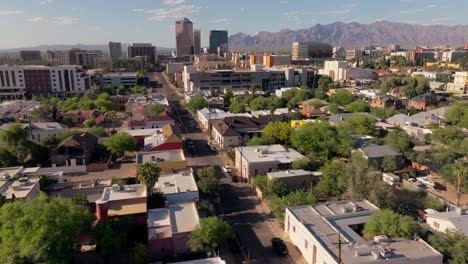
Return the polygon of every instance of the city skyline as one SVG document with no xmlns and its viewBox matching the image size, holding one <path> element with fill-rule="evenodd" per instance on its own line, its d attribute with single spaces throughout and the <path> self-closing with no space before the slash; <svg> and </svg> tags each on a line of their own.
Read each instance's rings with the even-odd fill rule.
<svg viewBox="0 0 468 264">
<path fill-rule="evenodd" d="M 468 7 L 468 3 L 461 0 L 446 0 L 443 4 L 436 1 L 414 0 L 397 0 L 382 2 L 377 5 L 371 0 L 362 0 L 332 1 L 313 3 L 301 0 L 275 0 L 268 4 L 244 1 L 226 2 L 221 5 L 213 0 L 200 0 L 120 1 L 116 4 L 107 0 L 93 1 L 92 6 L 82 5 L 92 1 L 71 2 L 67 0 L 21 0 L 2 5 L 0 9 L 0 23 L 10 25 L 2 28 L 0 32 L 5 36 L 0 44 L 0 49 L 19 47 L 26 47 L 47 44 L 103 44 L 109 41 L 118 41 L 123 43 L 148 42 L 161 47 L 175 48 L 174 22 L 184 16 L 194 22 L 194 29 L 201 29 L 202 34 L 201 39 L 202 46 L 208 46 L 208 34 L 210 30 L 219 29 L 229 30 L 230 35 L 240 32 L 251 34 L 261 31 L 275 32 L 287 28 L 294 29 L 307 28 L 319 23 L 326 24 L 338 21 L 345 22 L 354 21 L 367 24 L 377 21 L 384 20 L 414 24 L 441 24 L 445 25 L 468 24 L 468 19 L 462 14 Z M 450 8 L 457 5 L 456 9 Z"/>
</svg>

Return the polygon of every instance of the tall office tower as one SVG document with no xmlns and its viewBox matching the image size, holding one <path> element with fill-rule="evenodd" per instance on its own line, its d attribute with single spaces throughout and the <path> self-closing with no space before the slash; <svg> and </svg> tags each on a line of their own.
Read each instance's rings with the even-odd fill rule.
<svg viewBox="0 0 468 264">
<path fill-rule="evenodd" d="M 64 65 L 71 65 L 70 58 L 70 52 L 67 50 L 48 50 L 47 53 L 47 60 L 48 62 L 52 62 Z"/>
<path fill-rule="evenodd" d="M 38 50 L 21 50 L 20 52 L 20 56 L 22 61 L 41 61 L 41 52 Z"/>
<path fill-rule="evenodd" d="M 112 60 L 117 59 L 122 57 L 122 52 L 121 43 L 119 42 L 109 42 L 108 45 L 108 50 L 109 56 Z"/>
<path fill-rule="evenodd" d="M 199 55 L 201 51 L 201 31 L 199 30 L 194 30 L 194 55 Z"/>
<path fill-rule="evenodd" d="M 292 49 L 292 61 L 302 60 L 306 60 L 316 58 L 328 58 L 332 57 L 333 53 L 333 49 L 330 44 L 315 42 L 293 42 Z"/>
<path fill-rule="evenodd" d="M 222 56 L 225 52 L 228 52 L 228 31 L 226 30 L 211 30 L 209 34 L 209 53 L 212 54 L 217 54 Z M 218 47 L 220 50 L 220 54 L 218 54 Z"/>
<path fill-rule="evenodd" d="M 146 57 L 148 62 L 152 64 L 155 64 L 157 59 L 156 58 L 156 47 L 149 43 L 133 43 L 132 45 L 128 46 L 128 57 L 131 58 L 139 56 L 144 57 Z"/>
<path fill-rule="evenodd" d="M 175 25 L 176 33 L 176 56 L 180 57 L 194 54 L 194 42 L 193 23 L 188 19 L 184 17 L 183 19 L 176 21 Z"/>
</svg>

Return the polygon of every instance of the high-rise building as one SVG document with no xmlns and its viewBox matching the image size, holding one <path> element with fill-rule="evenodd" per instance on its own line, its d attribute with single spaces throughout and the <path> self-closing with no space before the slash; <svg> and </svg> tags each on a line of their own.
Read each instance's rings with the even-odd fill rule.
<svg viewBox="0 0 468 264">
<path fill-rule="evenodd" d="M 21 50 L 20 52 L 20 56 L 22 61 L 41 61 L 41 52 L 38 50 Z"/>
<path fill-rule="evenodd" d="M 188 18 L 184 18 L 175 22 L 175 26 L 176 32 L 176 56 L 180 57 L 194 54 L 194 41 L 193 24 Z"/>
<path fill-rule="evenodd" d="M 47 61 L 64 65 L 69 65 L 71 64 L 70 57 L 70 52 L 67 50 L 50 50 L 48 51 L 47 52 Z"/>
<path fill-rule="evenodd" d="M 201 51 L 201 31 L 196 29 L 195 31 L 194 29 L 194 55 L 199 55 Z"/>
<path fill-rule="evenodd" d="M 133 43 L 132 45 L 128 46 L 128 57 L 131 58 L 138 57 L 138 56 L 142 57 L 146 57 L 147 61 L 152 64 L 156 64 L 156 47 L 149 43 Z"/>
<path fill-rule="evenodd" d="M 333 49 L 331 45 L 325 43 L 313 42 L 293 42 L 292 49 L 292 61 L 303 60 L 307 60 L 315 58 L 328 58 L 332 57 L 333 53 Z"/>
<path fill-rule="evenodd" d="M 108 44 L 108 48 L 109 56 L 112 60 L 117 59 L 122 57 L 122 50 L 121 43 L 119 42 L 109 42 Z"/>
<path fill-rule="evenodd" d="M 209 53 L 212 54 L 217 54 L 221 56 L 226 52 L 228 52 L 228 31 L 226 30 L 211 30 L 209 34 Z M 218 54 L 218 47 L 219 49 L 221 54 Z"/>
</svg>

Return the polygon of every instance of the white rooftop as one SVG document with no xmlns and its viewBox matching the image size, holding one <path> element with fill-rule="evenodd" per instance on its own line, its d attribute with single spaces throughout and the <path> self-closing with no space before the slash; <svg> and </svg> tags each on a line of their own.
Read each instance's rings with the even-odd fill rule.
<svg viewBox="0 0 468 264">
<path fill-rule="evenodd" d="M 272 113 L 268 110 L 260 110 L 256 111 L 253 111 L 251 114 L 254 116 L 270 116 L 271 114 Z M 288 108 L 278 108 L 274 111 L 273 115 L 285 115 L 289 114 L 289 112 Z M 295 111 L 293 110 L 290 112 L 294 113 Z"/>
<path fill-rule="evenodd" d="M 179 149 L 177 150 L 153 151 L 151 152 L 139 152 L 137 155 L 137 164 L 142 164 L 146 162 L 156 163 L 161 162 L 167 162 L 180 161 L 185 160 L 185 157 L 183 153 L 183 150 Z"/>
<path fill-rule="evenodd" d="M 339 250 L 338 243 L 338 237 L 340 233 L 342 244 L 341 250 L 342 258 L 349 264 L 372 263 L 412 263 L 416 259 L 420 260 L 430 257 L 442 258 L 441 254 L 422 240 L 411 240 L 399 238 L 388 239 L 384 242 L 367 241 L 351 228 L 351 226 L 359 225 L 363 225 L 368 222 L 372 214 L 380 209 L 366 200 L 357 200 L 355 201 L 337 201 L 317 204 L 292 207 L 287 208 L 302 224 L 307 231 L 325 248 L 330 255 L 337 259 Z M 388 248 L 393 250 L 392 258 L 387 260 L 379 257 L 378 253 L 384 248 Z"/>
<path fill-rule="evenodd" d="M 159 130 L 163 131 L 160 129 L 137 129 L 133 130 L 129 129 L 124 131 L 133 137 L 142 136 L 140 137 L 145 137 L 150 136 L 157 132 Z"/>
<path fill-rule="evenodd" d="M 216 258 L 212 258 L 193 260 L 186 261 L 174 263 L 171 264 L 226 264 L 226 261 L 223 260 L 219 257 L 214 257 Z"/>
<path fill-rule="evenodd" d="M 295 150 L 291 148 L 288 149 L 278 144 L 275 145 L 257 146 L 241 147 L 237 147 L 236 150 L 240 152 L 244 159 L 251 163 L 273 162 L 275 161 L 281 163 L 290 163 L 296 160 L 305 157 Z"/>
<path fill-rule="evenodd" d="M 141 184 L 137 184 L 120 186 L 116 184 L 112 185 L 114 186 L 104 188 L 102 195 L 100 199 L 96 200 L 96 203 L 104 203 L 110 201 L 130 199 L 136 198 L 147 197 L 147 191 L 145 186 Z"/>
<path fill-rule="evenodd" d="M 267 176 L 269 176 L 273 178 L 285 178 L 299 176 L 306 176 L 308 175 L 318 177 L 322 175 L 323 174 L 319 171 L 315 171 L 297 170 L 285 170 L 287 171 L 283 171 L 271 172 L 267 173 Z"/>
<path fill-rule="evenodd" d="M 241 113 L 235 114 L 237 113 L 226 112 L 220 109 L 214 108 L 209 108 L 211 109 L 205 108 L 202 109 L 198 111 L 199 112 L 197 113 L 203 115 L 205 118 L 210 120 L 213 119 L 223 119 L 227 117 L 239 116 L 252 117 L 250 114 L 246 113 Z"/>
<path fill-rule="evenodd" d="M 196 206 L 194 202 L 190 202 L 188 203 L 182 203 L 171 205 L 167 208 L 163 208 L 148 210 L 148 221 L 147 219 L 148 228 L 151 229 L 149 235 L 159 233 L 157 229 L 162 227 L 167 235 L 165 237 L 169 236 L 173 234 L 191 232 L 199 223 L 199 219 L 198 212 Z M 165 229 L 170 226 L 170 230 Z M 167 232 L 170 231 L 170 234 Z"/>
<path fill-rule="evenodd" d="M 180 171 L 176 173 L 171 174 L 161 175 L 160 176 L 157 183 L 155 184 L 154 188 L 164 194 L 170 194 L 186 192 L 193 192 L 198 191 L 197 185 L 194 178 L 192 171 L 188 170 L 183 170 L 185 171 Z"/>
<path fill-rule="evenodd" d="M 468 214 L 460 214 L 459 212 L 455 211 L 443 212 L 439 212 L 435 211 L 429 212 L 426 210 L 428 216 L 441 219 L 444 219 L 452 223 L 458 230 L 462 232 L 466 235 L 468 235 Z"/>
<path fill-rule="evenodd" d="M 35 187 L 39 184 L 39 180 L 36 178 L 31 178 L 23 177 L 13 182 L 3 194 L 7 199 L 12 199 L 13 193 L 16 198 L 26 198 Z M 6 185 L 3 186 L 6 187 Z"/>
</svg>

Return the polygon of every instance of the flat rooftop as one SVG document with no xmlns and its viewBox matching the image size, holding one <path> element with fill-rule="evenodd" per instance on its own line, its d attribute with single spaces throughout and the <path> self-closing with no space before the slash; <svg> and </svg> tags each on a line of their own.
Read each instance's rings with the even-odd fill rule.
<svg viewBox="0 0 468 264">
<path fill-rule="evenodd" d="M 351 228 L 351 226 L 362 225 L 369 221 L 372 214 L 380 209 L 366 200 L 360 200 L 352 201 L 348 201 L 339 201 L 322 203 L 315 205 L 310 205 L 291 207 L 287 208 L 321 244 L 335 259 L 337 259 L 339 250 L 338 243 L 338 236 L 341 234 L 342 247 L 341 248 L 342 257 L 348 264 L 371 263 L 380 263 L 385 260 L 382 258 L 376 259 L 375 255 L 384 248 L 388 248 L 394 251 L 392 257 L 389 261 L 395 261 L 399 263 L 416 259 L 420 259 L 430 257 L 440 257 L 442 260 L 442 255 L 422 240 L 411 240 L 398 238 L 394 238 L 379 242 L 367 241 Z"/>
<path fill-rule="evenodd" d="M 157 183 L 155 184 L 154 189 L 158 190 L 164 194 L 169 194 L 198 191 L 197 185 L 194 178 L 193 172 L 189 170 L 184 170 L 186 171 L 181 171 L 176 173 L 161 175 L 160 176 Z"/>
<path fill-rule="evenodd" d="M 137 164 L 141 164 L 147 162 L 156 163 L 172 161 L 180 161 L 185 160 L 185 157 L 182 150 L 177 150 L 156 151 L 150 152 L 139 152 L 137 155 Z"/>
<path fill-rule="evenodd" d="M 6 198 L 7 199 L 12 199 L 13 194 L 14 194 L 16 198 L 26 198 L 33 189 L 39 184 L 39 180 L 36 178 L 32 178 L 28 179 L 27 177 L 23 177 L 25 178 L 20 178 L 20 179 L 13 182 L 3 194 Z"/>
<path fill-rule="evenodd" d="M 170 218 L 171 222 L 172 234 L 179 233 L 190 232 L 194 230 L 194 229 L 199 223 L 199 219 L 198 212 L 196 206 L 194 202 L 188 203 L 181 203 L 169 206 Z"/>
<path fill-rule="evenodd" d="M 137 129 L 133 130 L 129 129 L 130 130 L 125 130 L 126 134 L 127 133 L 133 137 L 142 136 L 140 137 L 145 137 L 150 136 L 154 134 L 158 131 L 162 131 L 162 129 L 160 128 L 156 129 Z"/>
<path fill-rule="evenodd" d="M 119 72 L 117 73 L 108 73 L 103 76 L 104 78 L 109 77 L 132 77 L 136 78 L 137 76 L 137 72 Z"/>
<path fill-rule="evenodd" d="M 298 176 L 312 176 L 319 177 L 323 174 L 319 171 L 314 171 L 296 170 L 287 170 L 285 171 L 270 172 L 266 175 L 273 178 L 286 178 Z"/>
<path fill-rule="evenodd" d="M 290 163 L 296 160 L 305 157 L 295 150 L 291 148 L 288 149 L 278 144 L 276 145 L 257 146 L 241 147 L 237 147 L 236 150 L 239 151 L 244 158 L 246 160 L 250 163 L 274 162 L 285 163 Z"/>
<path fill-rule="evenodd" d="M 193 260 L 186 261 L 174 263 L 171 264 L 226 264 L 226 261 L 223 260 L 219 257 L 214 257 L 216 258 L 212 258 Z"/>
<path fill-rule="evenodd" d="M 104 203 L 110 201 L 114 201 L 131 199 L 138 198 L 147 197 L 147 191 L 145 186 L 141 184 L 125 185 L 121 186 L 114 184 L 113 186 L 104 188 L 102 195 L 100 199 L 96 200 L 96 203 Z"/>
</svg>

